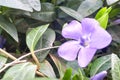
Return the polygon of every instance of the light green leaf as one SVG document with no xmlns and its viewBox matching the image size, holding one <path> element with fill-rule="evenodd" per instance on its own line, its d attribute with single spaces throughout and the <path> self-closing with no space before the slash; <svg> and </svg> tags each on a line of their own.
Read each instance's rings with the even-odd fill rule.
<svg viewBox="0 0 120 80">
<path fill-rule="evenodd" d="M 44 32 L 44 33 L 42 37 L 40 39 L 37 45 L 36 46 L 36 50 L 39 49 L 50 47 L 52 47 L 53 43 L 55 40 L 55 34 L 54 30 L 53 30 L 49 28 Z M 37 56 L 41 63 L 44 59 L 45 59 L 48 54 L 50 50 L 43 50 L 45 51 L 38 52 Z"/>
<path fill-rule="evenodd" d="M 84 18 L 80 15 L 82 14 L 80 14 L 76 11 L 70 8 L 61 6 L 60 8 L 59 6 L 60 9 L 70 16 L 78 20 L 79 21 L 80 21 Z"/>
<path fill-rule="evenodd" d="M 44 62 L 40 63 L 41 65 L 39 71 L 46 75 L 47 77 L 52 78 L 56 78 L 55 72 L 54 72 L 53 68 L 49 62 L 45 60 Z"/>
<path fill-rule="evenodd" d="M 102 71 L 108 70 L 111 66 L 111 55 L 106 55 L 108 56 L 104 56 L 96 59 L 91 66 L 90 72 L 90 76 L 92 76 Z"/>
<path fill-rule="evenodd" d="M 115 3 L 120 0 L 106 0 L 108 5 L 114 4 Z"/>
<path fill-rule="evenodd" d="M 0 16 L 0 28 L 1 28 L 7 32 L 17 43 L 18 41 L 18 34 L 16 28 L 13 24 L 6 20 L 5 20 L 3 16 Z"/>
<path fill-rule="evenodd" d="M 32 51 L 33 51 L 38 41 L 43 34 L 46 30 L 48 28 L 49 24 L 45 24 L 47 25 L 43 25 L 36 28 L 34 28 L 27 34 L 26 41 L 28 48 Z"/>
<path fill-rule="evenodd" d="M 109 16 L 107 12 L 106 14 L 105 14 L 97 20 L 100 24 L 101 27 L 105 29 L 107 28 L 108 20 Z"/>
<path fill-rule="evenodd" d="M 63 78 L 61 79 L 64 80 L 71 80 L 72 73 L 72 69 L 70 68 L 68 68 L 65 73 Z"/>
<path fill-rule="evenodd" d="M 78 13 L 84 17 L 85 17 L 93 13 L 101 7 L 102 7 L 103 3 L 102 0 L 86 0 L 82 2 L 77 11 Z"/>
<path fill-rule="evenodd" d="M 118 55 L 112 54 L 111 59 L 111 66 L 112 70 L 111 68 L 112 75 L 112 79 L 115 80 L 120 80 L 120 59 L 116 56 Z"/>
<path fill-rule="evenodd" d="M 7 61 L 7 58 L 1 55 L 0 56 L 0 70 L 2 68 Z"/>
<path fill-rule="evenodd" d="M 12 67 L 7 71 L 2 79 L 3 80 L 33 80 L 35 77 L 35 73 L 37 66 L 32 64 L 33 63 L 26 62 L 28 63 L 25 63 L 17 64 Z"/>
<path fill-rule="evenodd" d="M 105 15 L 107 8 L 108 7 L 104 7 L 98 11 L 95 17 L 95 19 L 99 19 L 102 15 L 103 16 L 104 13 Z"/>
<path fill-rule="evenodd" d="M 54 10 L 55 6 L 53 4 L 49 3 L 42 3 L 41 5 L 42 7 L 40 8 L 42 8 L 40 12 L 35 12 L 31 13 L 31 16 L 30 17 L 34 18 L 34 19 L 46 22 L 53 22 L 51 21 L 55 20 L 56 17 L 55 12 L 55 8 Z"/>
</svg>

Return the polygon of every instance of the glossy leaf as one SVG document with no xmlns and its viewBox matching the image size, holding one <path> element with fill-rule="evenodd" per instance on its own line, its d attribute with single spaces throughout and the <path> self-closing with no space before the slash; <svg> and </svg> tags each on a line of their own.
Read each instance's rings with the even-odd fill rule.
<svg viewBox="0 0 120 80">
<path fill-rule="evenodd" d="M 105 71 L 111 68 L 111 55 L 106 55 L 108 56 L 104 56 L 96 59 L 91 66 L 90 72 L 90 76 L 93 76 L 98 73 L 102 71 Z"/>
<path fill-rule="evenodd" d="M 118 55 L 112 54 L 111 59 L 111 66 L 112 70 L 111 68 L 112 75 L 112 79 L 115 80 L 119 80 L 120 78 L 120 59 L 116 56 Z"/>
<path fill-rule="evenodd" d="M 106 0 L 108 5 L 114 4 L 116 2 L 120 0 Z"/>
<path fill-rule="evenodd" d="M 39 49 L 50 47 L 52 47 L 53 43 L 55 40 L 55 34 L 54 30 L 48 28 L 44 33 L 42 37 L 40 39 L 37 45 L 36 46 L 36 50 Z M 48 54 L 50 50 L 43 50 L 45 51 L 38 52 L 37 56 L 39 59 L 41 63 L 44 59 L 45 59 Z"/>
<path fill-rule="evenodd" d="M 33 63 L 26 62 L 28 63 L 25 63 L 17 64 L 12 67 L 8 70 L 7 71 L 2 79 L 3 80 L 33 80 L 35 76 L 35 73 L 37 66 L 32 64 Z"/>
<path fill-rule="evenodd" d="M 0 70 L 2 68 L 7 61 L 7 58 L 1 55 L 0 56 Z"/>
<path fill-rule="evenodd" d="M 12 23 L 7 20 L 5 20 L 3 16 L 0 16 L 0 28 L 1 28 L 7 32 L 17 43 L 18 41 L 18 34 L 16 28 Z"/>
<path fill-rule="evenodd" d="M 31 14 L 30 18 L 31 17 L 34 19 L 46 22 L 53 22 L 51 21 L 55 20 L 55 15 L 56 17 L 55 13 L 55 9 L 54 11 L 55 6 L 53 4 L 49 3 L 42 3 L 41 6 L 41 11 L 39 12 L 35 12 L 31 13 Z"/>
<path fill-rule="evenodd" d="M 60 9 L 70 16 L 78 20 L 79 21 L 80 21 L 84 18 L 81 16 L 81 14 L 74 10 L 70 8 L 61 6 Z"/>
<path fill-rule="evenodd" d="M 63 78 L 61 79 L 64 80 L 71 80 L 72 73 L 72 69 L 70 68 L 68 69 L 67 69 L 65 73 Z"/>
<path fill-rule="evenodd" d="M 102 7 L 103 3 L 101 0 L 86 0 L 82 2 L 77 11 L 78 13 L 84 17 L 85 17 L 93 13 L 101 7 Z"/>
<path fill-rule="evenodd" d="M 49 25 L 47 24 L 48 25 L 43 25 L 36 28 L 34 28 L 27 34 L 26 41 L 27 45 L 31 51 L 33 51 L 38 41 L 43 34 L 45 32 Z"/>
<path fill-rule="evenodd" d="M 45 60 L 43 63 L 42 61 L 39 71 L 46 75 L 47 77 L 52 78 L 56 78 L 55 72 L 54 72 L 53 68 L 49 62 Z"/>
</svg>

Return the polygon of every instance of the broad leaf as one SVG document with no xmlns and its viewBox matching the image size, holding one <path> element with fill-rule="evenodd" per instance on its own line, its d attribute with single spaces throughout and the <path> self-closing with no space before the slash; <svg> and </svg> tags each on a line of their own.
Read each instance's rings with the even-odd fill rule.
<svg viewBox="0 0 120 80">
<path fill-rule="evenodd" d="M 53 43 L 55 39 L 55 34 L 54 30 L 48 28 L 44 33 L 42 37 L 40 39 L 37 45 L 36 46 L 37 48 L 35 49 L 40 49 L 50 47 L 52 47 Z M 48 54 L 50 50 L 43 50 L 45 51 L 38 52 L 37 56 L 39 59 L 41 63 L 44 59 L 45 59 Z"/>
<path fill-rule="evenodd" d="M 91 66 L 90 72 L 90 76 L 92 76 L 102 71 L 108 70 L 111 66 L 110 67 L 111 63 L 111 55 L 106 55 L 108 56 L 104 56 L 96 59 Z"/>
<path fill-rule="evenodd" d="M 56 17 L 55 13 L 55 9 L 54 11 L 55 6 L 53 4 L 49 3 L 42 3 L 41 6 L 41 11 L 39 12 L 35 12 L 31 13 L 31 16 L 30 17 L 34 18 L 34 19 L 46 22 L 53 22 L 51 21 L 55 20 L 55 15 Z"/>
<path fill-rule="evenodd" d="M 120 0 L 106 0 L 108 5 L 114 4 L 116 2 Z"/>
<path fill-rule="evenodd" d="M 0 70 L 2 68 L 7 61 L 7 58 L 1 55 L 0 56 Z"/>
<path fill-rule="evenodd" d="M 78 13 L 84 17 L 85 17 L 93 13 L 101 7 L 102 7 L 103 3 L 102 0 L 86 0 L 82 2 L 77 11 Z"/>
<path fill-rule="evenodd" d="M 46 75 L 47 77 L 52 78 L 56 78 L 55 72 L 54 72 L 53 68 L 49 62 L 45 60 L 43 63 L 42 61 L 39 71 Z"/>
<path fill-rule="evenodd" d="M 0 28 L 1 28 L 7 32 L 17 43 L 18 41 L 18 34 L 16 28 L 13 24 L 6 20 L 5 20 L 3 16 L 0 16 Z"/>
<path fill-rule="evenodd" d="M 112 71 L 111 69 L 112 73 L 112 79 L 115 80 L 120 80 L 120 59 L 116 56 L 118 55 L 112 54 L 111 59 L 111 65 Z"/>
<path fill-rule="evenodd" d="M 32 64 L 33 63 L 26 62 L 28 63 L 25 63 L 17 64 L 12 67 L 7 71 L 2 79 L 3 80 L 33 80 L 35 76 L 35 73 L 37 66 Z"/>
<path fill-rule="evenodd" d="M 35 9 L 36 11 L 40 11 L 41 8 L 40 1 L 39 0 L 0 0 L 0 6 L 6 6 L 6 7 L 15 8 L 15 9 L 21 9 L 22 10 L 33 12 L 33 9 Z M 32 8 L 34 8 L 32 9 Z"/>
<path fill-rule="evenodd" d="M 60 9 L 70 16 L 78 20 L 79 21 L 80 21 L 84 18 L 81 16 L 81 14 L 74 10 L 70 8 L 61 6 Z"/>
<path fill-rule="evenodd" d="M 27 34 L 26 41 L 27 45 L 31 51 L 33 51 L 38 41 L 43 34 L 45 32 L 49 25 L 47 24 L 48 25 L 43 25 L 36 28 L 34 28 Z"/>
</svg>

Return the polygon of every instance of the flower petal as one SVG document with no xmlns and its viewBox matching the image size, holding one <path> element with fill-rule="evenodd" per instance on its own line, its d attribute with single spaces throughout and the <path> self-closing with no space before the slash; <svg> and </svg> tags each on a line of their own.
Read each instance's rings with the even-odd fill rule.
<svg viewBox="0 0 120 80">
<path fill-rule="evenodd" d="M 89 64 L 92 59 L 94 55 L 97 50 L 98 49 L 86 48 L 83 47 L 83 49 L 82 47 L 78 55 L 78 62 L 81 67 L 85 67 Z"/>
<path fill-rule="evenodd" d="M 92 32 L 94 32 L 95 28 L 95 27 L 99 25 L 98 21 L 94 20 L 96 19 L 88 18 L 84 18 L 81 22 L 82 28 L 83 30 L 83 34 L 86 35 L 87 33 L 87 35 L 91 33 Z"/>
<path fill-rule="evenodd" d="M 107 75 L 107 72 L 105 71 L 103 71 L 99 73 L 92 77 L 91 78 L 90 80 L 103 80 L 106 75 Z"/>
<path fill-rule="evenodd" d="M 0 37 L 0 48 L 4 48 L 3 47 L 6 41 L 6 39 L 4 39 L 1 35 Z"/>
<path fill-rule="evenodd" d="M 58 52 L 59 56 L 65 59 L 65 60 L 72 61 L 76 59 L 78 52 L 80 48 L 78 42 L 76 41 L 69 41 L 63 44 L 59 47 Z"/>
<path fill-rule="evenodd" d="M 99 26 L 95 28 L 97 29 L 91 34 L 91 38 L 90 47 L 98 49 L 101 49 L 109 45 L 112 40 L 112 38 L 110 34 L 105 30 L 101 27 Z"/>
<path fill-rule="evenodd" d="M 74 39 L 78 40 L 80 38 L 81 34 L 82 30 L 81 32 L 82 28 L 80 22 L 79 22 L 75 20 L 72 21 L 64 27 L 62 31 L 62 35 L 66 38 Z"/>
</svg>

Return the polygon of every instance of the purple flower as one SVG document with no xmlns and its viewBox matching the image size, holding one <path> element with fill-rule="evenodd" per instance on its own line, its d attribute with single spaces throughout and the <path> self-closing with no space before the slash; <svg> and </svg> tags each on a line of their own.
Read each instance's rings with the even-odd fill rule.
<svg viewBox="0 0 120 80">
<path fill-rule="evenodd" d="M 104 78 L 107 74 L 107 72 L 105 71 L 103 71 L 90 78 L 90 80 L 103 80 Z"/>
<path fill-rule="evenodd" d="M 69 38 L 73 40 L 71 40 L 67 42 L 66 42 L 59 47 L 58 52 L 59 56 L 65 59 L 65 60 L 72 61 L 76 59 L 77 57 L 79 65 L 82 67 L 86 67 L 92 59 L 94 55 L 97 50 L 97 49 L 101 49 L 109 45 L 112 39 L 110 34 L 107 31 L 100 27 L 99 23 L 94 19 L 88 18 L 86 18 L 82 20 L 80 24 L 78 21 L 74 20 L 65 26 L 62 31 L 62 35 L 66 38 Z"/>
<path fill-rule="evenodd" d="M 113 21 L 113 25 L 116 25 L 120 24 L 120 19 L 116 19 L 118 20 Z"/>
<path fill-rule="evenodd" d="M 6 41 L 1 35 L 0 38 L 0 48 L 3 48 L 3 44 L 4 45 Z"/>
</svg>

